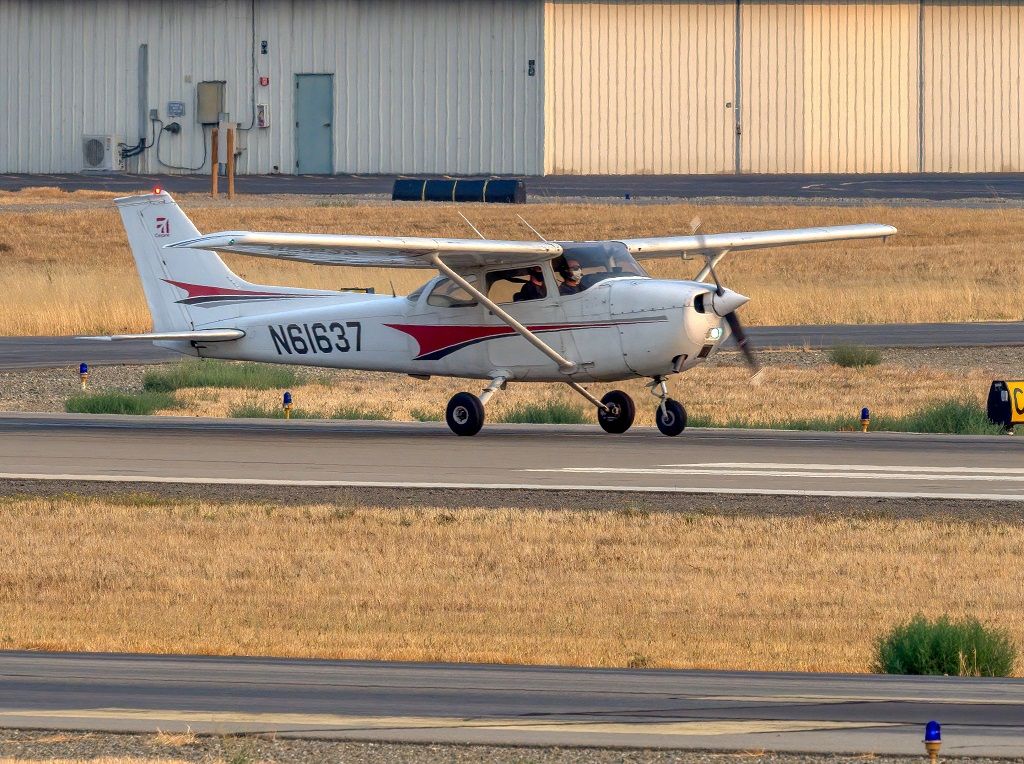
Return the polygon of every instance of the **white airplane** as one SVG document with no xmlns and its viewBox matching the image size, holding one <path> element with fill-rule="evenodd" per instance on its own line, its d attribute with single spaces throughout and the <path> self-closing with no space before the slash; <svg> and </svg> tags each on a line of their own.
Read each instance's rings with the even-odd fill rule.
<svg viewBox="0 0 1024 764">
<path fill-rule="evenodd" d="M 686 428 L 686 408 L 668 396 L 667 379 L 709 359 L 732 333 L 753 370 L 758 367 L 736 312 L 749 298 L 721 286 L 713 268 L 729 252 L 806 243 L 891 236 L 897 229 L 887 225 L 867 224 L 772 231 L 575 242 L 416 238 L 230 231 L 201 235 L 167 192 L 116 199 L 153 319 L 153 333 L 101 337 L 110 340 L 143 338 L 191 356 L 400 373 L 424 380 L 433 375 L 489 380 L 481 395 L 461 391 L 450 399 L 446 413 L 447 425 L 458 435 L 475 435 L 484 423 L 486 402 L 509 382 L 564 382 L 595 406 L 600 426 L 608 433 L 624 433 L 634 421 L 635 405 L 628 394 L 614 389 L 599 399 L 581 384 L 647 377 L 658 402 L 656 421 L 661 433 L 676 436 Z M 435 269 L 440 273 L 407 297 L 258 285 L 245 282 L 224 264 L 217 251 L 327 265 Z M 706 263 L 694 281 L 650 278 L 637 261 L 654 258 L 700 256 Z"/>
</svg>

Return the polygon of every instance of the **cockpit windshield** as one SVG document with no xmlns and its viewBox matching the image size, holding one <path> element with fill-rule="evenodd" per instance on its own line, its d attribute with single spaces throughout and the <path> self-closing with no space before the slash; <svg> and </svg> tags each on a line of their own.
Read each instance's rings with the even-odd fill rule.
<svg viewBox="0 0 1024 764">
<path fill-rule="evenodd" d="M 563 254 L 552 261 L 553 268 L 559 281 L 559 291 L 563 296 L 581 292 L 606 279 L 625 276 L 648 277 L 644 271 L 621 242 L 605 241 L 603 242 L 585 242 L 561 243 Z"/>
</svg>

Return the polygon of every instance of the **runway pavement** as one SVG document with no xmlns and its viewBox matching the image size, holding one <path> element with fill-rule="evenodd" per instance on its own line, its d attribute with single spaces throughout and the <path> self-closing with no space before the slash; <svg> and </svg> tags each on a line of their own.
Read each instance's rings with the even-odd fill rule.
<svg viewBox="0 0 1024 764">
<path fill-rule="evenodd" d="M 996 205 L 1024 200 L 1024 173 L 908 173 L 904 174 L 784 174 L 529 176 L 523 178 L 528 198 L 539 202 L 549 197 L 599 197 L 641 200 L 645 198 L 707 198 L 829 200 L 907 200 L 949 202 L 970 201 Z M 160 186 L 174 193 L 209 191 L 208 175 L 52 174 L 4 174 L 0 176 L 0 190 L 17 190 L 27 187 L 57 187 L 67 190 L 93 189 L 126 193 Z M 395 176 L 387 175 L 243 175 L 235 180 L 239 194 L 391 194 Z"/>
<path fill-rule="evenodd" d="M 921 739 L 925 722 L 934 719 L 943 724 L 943 755 L 1020 756 L 1024 750 L 1024 684 L 1021 680 L 930 677 L 639 670 L 608 670 L 451 664 L 417 664 L 232 658 L 21 653 L 0 653 L 0 727 L 129 731 L 261 732 L 282 735 L 372 740 L 542 745 L 571 745 L 906 754 L 923 754 Z"/>
<path fill-rule="evenodd" d="M 797 347 L 825 348 L 843 344 L 856 344 L 875 347 L 961 347 L 1016 346 L 1024 344 L 1024 322 L 979 322 L 973 323 L 880 324 L 846 325 L 817 325 L 752 327 L 747 330 L 753 346 L 762 349 Z M 39 368 L 77 365 L 83 361 L 90 364 L 145 364 L 179 360 L 184 356 L 155 346 L 148 341 L 103 342 L 72 337 L 0 337 L 0 369 Z M 727 347 L 736 347 L 731 339 Z"/>
<path fill-rule="evenodd" d="M 772 495 L 1024 501 L 1024 440 L 1008 437 L 793 432 L 690 429 L 677 438 L 665 438 L 652 428 L 635 428 L 625 435 L 609 436 L 594 426 L 490 425 L 474 438 L 458 438 L 440 423 L 329 422 L 72 415 L 0 414 L 0 479 L 25 479 L 243 485 L 372 486 L 409 488 L 572 490 Z"/>
</svg>

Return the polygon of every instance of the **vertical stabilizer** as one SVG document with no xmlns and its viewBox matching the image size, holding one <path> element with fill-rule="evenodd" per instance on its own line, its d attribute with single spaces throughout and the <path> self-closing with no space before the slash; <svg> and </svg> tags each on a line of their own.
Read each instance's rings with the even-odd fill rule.
<svg viewBox="0 0 1024 764">
<path fill-rule="evenodd" d="M 122 198 L 116 200 L 153 319 L 153 331 L 158 332 L 186 331 L 213 326 L 230 326 L 233 319 L 300 306 L 308 300 L 338 299 L 338 292 L 285 287 L 252 285 L 232 272 L 215 252 L 203 249 L 185 248 L 165 248 L 170 243 L 197 238 L 202 235 L 168 193 L 162 192 Z"/>
</svg>

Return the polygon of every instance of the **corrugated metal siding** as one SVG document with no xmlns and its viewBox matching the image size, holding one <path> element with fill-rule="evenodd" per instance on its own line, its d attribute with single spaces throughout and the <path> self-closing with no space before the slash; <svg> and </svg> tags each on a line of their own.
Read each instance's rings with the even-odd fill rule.
<svg viewBox="0 0 1024 764">
<path fill-rule="evenodd" d="M 918 169 L 918 3 L 904 2 L 858 3 L 781 3 L 744 0 L 741 7 L 742 171 L 747 172 L 906 172 Z"/>
<path fill-rule="evenodd" d="M 293 102 L 295 73 L 334 73 L 336 86 L 335 163 L 337 172 L 497 172 L 540 173 L 542 165 L 542 0 L 374 0 L 316 1 L 258 0 L 255 39 L 269 41 L 269 55 L 257 55 L 258 73 L 272 77 L 269 88 L 257 87 L 257 102 L 270 104 L 271 128 L 244 133 L 239 172 L 294 172 Z M 0 120 L 0 171 L 57 172 L 81 170 L 81 136 L 86 133 L 122 135 L 129 144 L 138 140 L 137 69 L 139 44 L 149 43 L 149 104 L 166 120 L 167 101 L 184 100 L 188 111 L 181 135 L 163 138 L 160 157 L 169 164 L 194 167 L 202 163 L 205 145 L 195 118 L 195 82 L 227 79 L 227 109 L 244 127 L 250 123 L 250 3 L 245 0 L 90 1 L 0 0 L 0 101 L 6 105 Z M 151 150 L 139 170 L 161 170 Z M 538 76 L 527 77 L 527 60 L 537 59 Z"/>
<path fill-rule="evenodd" d="M 1024 44 L 1024 8 L 1020 3 L 966 2 L 928 2 L 924 9 L 924 62 L 924 170 L 942 172 L 1004 172 L 1024 170 L 1022 151 L 1022 128 L 1024 93 L 1021 58 Z"/>
<path fill-rule="evenodd" d="M 735 99 L 735 2 L 646 3 L 623 0 L 596 3 L 579 0 L 548 0 L 545 15 L 545 172 L 554 174 L 677 173 L 720 173 L 734 170 L 734 112 L 725 105 Z"/>
</svg>

